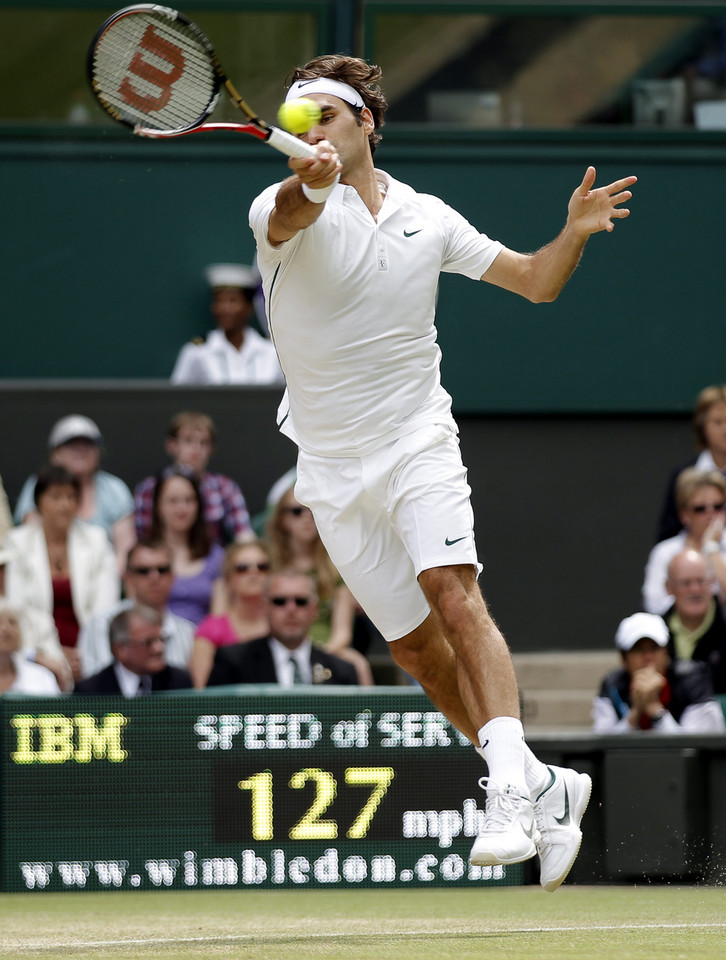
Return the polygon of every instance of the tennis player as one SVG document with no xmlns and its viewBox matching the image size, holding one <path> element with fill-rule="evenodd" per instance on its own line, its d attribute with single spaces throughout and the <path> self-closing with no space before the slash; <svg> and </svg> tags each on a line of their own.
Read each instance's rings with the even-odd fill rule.
<svg viewBox="0 0 726 960">
<path fill-rule="evenodd" d="M 554 301 L 573 271 L 591 234 L 614 229 L 614 220 L 626 217 L 633 176 L 594 190 L 595 169 L 590 167 L 569 201 L 567 221 L 557 239 L 533 254 L 520 254 L 479 232 L 442 200 L 419 193 L 373 166 L 387 104 L 379 87 L 380 69 L 347 56 L 323 56 L 294 71 L 286 99 L 305 97 L 319 102 L 322 118 L 303 138 L 317 147 L 317 157 L 289 161 L 293 176 L 264 190 L 250 210 L 271 331 L 288 385 L 278 415 L 279 429 L 299 446 L 296 498 L 311 508 L 325 546 L 349 587 L 390 644 L 395 661 L 418 680 L 437 708 L 470 738 L 486 762 L 489 775 L 480 781 L 487 797 L 483 828 L 471 849 L 472 864 L 512 864 L 539 855 L 542 886 L 553 891 L 568 874 L 581 844 L 580 822 L 592 790 L 589 776 L 540 763 L 524 742 L 515 675 L 508 647 L 482 599 L 467 475 L 461 459 L 450 395 L 442 388 L 434 312 L 439 274 L 444 271 L 486 281 L 535 301 Z"/>
</svg>

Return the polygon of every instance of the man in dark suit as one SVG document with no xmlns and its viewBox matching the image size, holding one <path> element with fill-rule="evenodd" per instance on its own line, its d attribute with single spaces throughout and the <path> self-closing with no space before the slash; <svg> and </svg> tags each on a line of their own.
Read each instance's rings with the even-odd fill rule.
<svg viewBox="0 0 726 960">
<path fill-rule="evenodd" d="M 270 629 L 270 637 L 223 647 L 218 650 L 208 685 L 252 683 L 276 683 L 287 686 L 299 684 L 357 684 L 357 676 L 354 666 L 313 646 L 308 631 L 318 615 L 318 600 L 314 580 L 309 576 L 290 569 L 272 574 L 269 579 L 266 594 L 266 604 Z"/>
<path fill-rule="evenodd" d="M 162 616 L 157 610 L 140 604 L 136 604 L 115 615 L 109 624 L 109 639 L 113 663 L 98 673 L 76 684 L 74 694 L 119 694 L 129 698 L 166 690 L 192 688 L 190 674 L 185 670 L 167 665 L 165 657 L 165 639 L 162 629 Z"/>
</svg>

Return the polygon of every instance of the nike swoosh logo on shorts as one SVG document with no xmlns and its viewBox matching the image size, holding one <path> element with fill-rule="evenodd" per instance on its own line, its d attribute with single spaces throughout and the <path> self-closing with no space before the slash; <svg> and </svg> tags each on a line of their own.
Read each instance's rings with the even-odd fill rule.
<svg viewBox="0 0 726 960">
<path fill-rule="evenodd" d="M 445 543 L 446 546 L 450 546 L 455 544 L 465 539 L 467 539 L 467 536 L 463 536 L 453 540 L 446 538 Z"/>
</svg>

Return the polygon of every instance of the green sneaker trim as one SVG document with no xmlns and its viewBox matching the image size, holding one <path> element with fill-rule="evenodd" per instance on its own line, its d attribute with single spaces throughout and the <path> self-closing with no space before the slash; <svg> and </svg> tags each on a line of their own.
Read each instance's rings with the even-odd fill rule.
<svg viewBox="0 0 726 960">
<path fill-rule="evenodd" d="M 548 765 L 547 769 L 550 774 L 551 779 L 547 786 L 543 789 L 537 797 L 534 803 L 537 803 L 544 795 L 555 784 L 556 778 L 555 774 Z"/>
</svg>

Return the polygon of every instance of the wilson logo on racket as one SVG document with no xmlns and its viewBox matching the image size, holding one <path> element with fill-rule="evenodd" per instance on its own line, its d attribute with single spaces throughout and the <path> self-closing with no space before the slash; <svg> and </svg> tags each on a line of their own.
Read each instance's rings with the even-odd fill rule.
<svg viewBox="0 0 726 960">
<path fill-rule="evenodd" d="M 119 93 L 124 102 L 139 110 L 150 111 L 162 110 L 171 100 L 173 84 L 182 76 L 185 66 L 185 62 L 182 50 L 158 34 L 153 24 L 149 24 L 137 46 L 169 64 L 170 70 L 166 71 L 146 60 L 141 52 L 137 51 L 132 58 L 129 65 L 129 72 L 159 89 L 159 94 L 155 97 L 141 92 L 134 87 L 128 76 L 124 76 L 119 88 Z"/>
<path fill-rule="evenodd" d="M 102 25 L 91 42 L 87 59 L 87 70 L 91 88 L 99 103 L 108 114 L 140 136 L 155 138 L 170 138 L 190 134 L 219 130 L 240 132 L 254 136 L 288 156 L 299 158 L 318 156 L 316 148 L 288 132 L 268 124 L 257 115 L 236 90 L 224 71 L 210 42 L 196 24 L 174 9 L 149 2 L 126 7 L 111 15 Z M 217 104 L 222 88 L 245 117 L 245 123 L 207 122 Z"/>
</svg>

